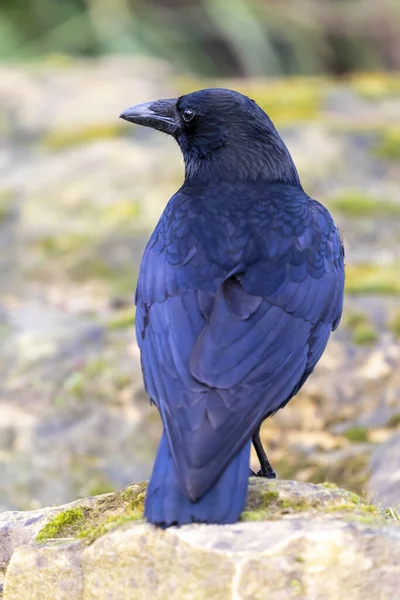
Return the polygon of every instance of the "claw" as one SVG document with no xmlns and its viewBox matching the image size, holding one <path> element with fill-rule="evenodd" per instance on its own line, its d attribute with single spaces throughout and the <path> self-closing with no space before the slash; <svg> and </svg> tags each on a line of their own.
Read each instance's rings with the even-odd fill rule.
<svg viewBox="0 0 400 600">
<path fill-rule="evenodd" d="M 272 468 L 270 469 L 260 469 L 255 475 L 258 477 L 263 477 L 269 479 L 276 479 L 277 477 L 275 472 Z"/>
</svg>

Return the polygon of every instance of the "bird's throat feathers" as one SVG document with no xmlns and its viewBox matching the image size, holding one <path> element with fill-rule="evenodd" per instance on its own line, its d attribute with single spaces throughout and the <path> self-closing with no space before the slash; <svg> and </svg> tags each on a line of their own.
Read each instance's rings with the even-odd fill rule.
<svg viewBox="0 0 400 600">
<path fill-rule="evenodd" d="M 208 181 L 254 181 L 261 180 L 271 182 L 280 182 L 301 187 L 298 173 L 289 151 L 268 117 L 264 114 L 266 123 L 251 123 L 245 128 L 242 121 L 239 126 L 235 128 L 235 121 L 229 120 L 228 125 L 216 123 L 203 131 L 198 131 L 193 136 L 186 134 L 178 137 L 178 142 L 184 157 L 185 167 L 185 182 L 204 183 Z"/>
</svg>

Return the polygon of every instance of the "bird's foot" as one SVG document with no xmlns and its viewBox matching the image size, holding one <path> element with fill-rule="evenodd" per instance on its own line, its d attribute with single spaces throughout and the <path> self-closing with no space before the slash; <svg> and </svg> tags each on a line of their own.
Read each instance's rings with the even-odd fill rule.
<svg viewBox="0 0 400 600">
<path fill-rule="evenodd" d="M 276 474 L 272 467 L 271 468 L 267 468 L 261 469 L 256 473 L 255 472 L 255 476 L 270 479 L 276 479 Z"/>
<path fill-rule="evenodd" d="M 275 472 L 271 467 L 270 469 L 264 468 L 266 469 L 261 469 L 257 472 L 256 472 L 251 469 L 249 471 L 249 476 L 252 477 L 261 477 L 271 479 L 276 479 L 277 477 Z"/>
</svg>

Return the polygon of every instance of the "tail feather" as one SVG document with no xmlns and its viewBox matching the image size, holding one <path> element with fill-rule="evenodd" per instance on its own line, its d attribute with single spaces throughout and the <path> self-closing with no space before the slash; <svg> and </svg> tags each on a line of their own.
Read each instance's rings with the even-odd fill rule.
<svg viewBox="0 0 400 600">
<path fill-rule="evenodd" d="M 210 490 L 196 502 L 192 502 L 179 485 L 172 457 L 169 450 L 165 432 L 162 437 L 147 494 L 145 508 L 145 516 L 149 522 L 166 527 L 174 524 L 179 525 L 194 522 L 217 523 L 221 524 L 232 523 L 237 521 L 244 507 L 247 494 L 251 440 L 247 443 L 231 462 L 221 476 Z"/>
</svg>

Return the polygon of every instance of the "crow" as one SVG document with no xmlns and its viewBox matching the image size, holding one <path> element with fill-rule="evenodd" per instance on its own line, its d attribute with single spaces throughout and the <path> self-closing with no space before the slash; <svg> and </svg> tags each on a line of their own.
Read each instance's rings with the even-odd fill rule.
<svg viewBox="0 0 400 600">
<path fill-rule="evenodd" d="M 169 201 L 144 251 L 136 292 L 136 332 L 146 390 L 161 415 L 164 429 L 147 493 L 144 513 L 149 522 L 162 527 L 197 522 L 226 524 L 238 521 L 247 497 L 251 440 L 261 462 L 260 476 L 276 476 L 260 443 L 259 429 L 262 422 L 288 403 L 308 378 L 325 349 L 330 333 L 338 326 L 342 312 L 344 279 L 344 253 L 340 235 L 327 208 L 304 193 L 292 157 L 267 114 L 251 99 L 232 90 L 216 88 L 197 91 L 181 97 L 145 103 L 131 107 L 120 115 L 122 119 L 170 134 L 177 140 L 184 157 L 185 176 L 183 185 Z"/>
</svg>

